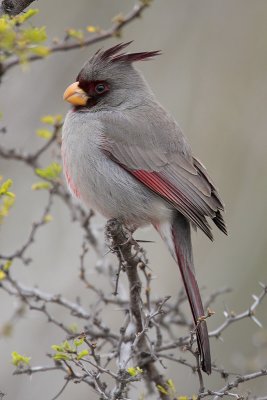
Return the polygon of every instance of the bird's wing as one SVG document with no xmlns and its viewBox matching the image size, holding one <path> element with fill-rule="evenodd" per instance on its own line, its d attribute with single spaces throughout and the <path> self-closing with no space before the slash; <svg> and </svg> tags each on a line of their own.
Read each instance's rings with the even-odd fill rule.
<svg viewBox="0 0 267 400">
<path fill-rule="evenodd" d="M 120 165 L 137 179 L 154 192 L 169 202 L 180 212 L 199 228 L 212 240 L 211 228 L 206 217 L 210 217 L 220 230 L 227 234 L 226 227 L 221 212 L 225 209 L 216 189 L 205 168 L 200 162 L 189 153 L 183 153 L 179 147 L 179 141 L 185 140 L 180 132 L 175 142 L 175 135 L 172 135 L 173 142 L 171 146 L 167 147 L 164 143 L 159 143 L 158 139 L 166 136 L 157 136 L 153 143 L 147 140 L 145 145 L 133 135 L 115 135 L 103 136 L 103 149 L 109 157 Z"/>
</svg>

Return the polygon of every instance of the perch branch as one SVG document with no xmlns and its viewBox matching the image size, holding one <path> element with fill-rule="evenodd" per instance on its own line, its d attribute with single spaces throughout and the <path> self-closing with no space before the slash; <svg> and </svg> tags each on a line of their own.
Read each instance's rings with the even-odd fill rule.
<svg viewBox="0 0 267 400">
<path fill-rule="evenodd" d="M 141 282 L 138 273 L 138 267 L 143 265 L 143 251 L 133 239 L 131 234 L 117 219 L 113 219 L 108 222 L 106 228 L 106 235 L 112 251 L 116 253 L 119 261 L 125 269 L 129 283 L 130 299 L 130 314 L 134 317 L 134 321 L 136 333 L 136 338 L 132 344 L 133 353 L 136 346 L 139 350 L 139 354 L 150 354 L 151 352 L 149 345 L 148 345 L 145 333 L 147 329 L 144 329 L 142 304 L 140 292 L 141 292 Z M 169 400 L 171 399 L 167 392 L 166 383 L 163 377 L 160 373 L 152 360 L 144 363 L 139 357 L 139 363 L 146 372 L 148 379 L 156 385 L 157 391 L 159 386 L 163 387 L 166 391 L 159 391 L 160 398 L 163 400 Z"/>
</svg>

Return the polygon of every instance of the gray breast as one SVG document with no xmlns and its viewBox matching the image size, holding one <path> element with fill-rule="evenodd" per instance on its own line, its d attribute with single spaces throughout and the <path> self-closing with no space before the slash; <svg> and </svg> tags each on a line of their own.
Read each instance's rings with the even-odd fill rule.
<svg viewBox="0 0 267 400">
<path fill-rule="evenodd" d="M 64 170 L 70 189 L 86 206 L 91 207 L 99 212 L 108 218 L 119 218 L 128 222 L 133 222 L 140 226 L 155 220 L 155 214 L 160 220 L 165 219 L 169 216 L 170 208 L 165 201 L 161 199 L 133 177 L 119 165 L 114 162 L 102 151 L 101 146 L 103 127 L 99 121 L 94 118 L 88 118 L 88 114 L 84 114 L 80 115 L 74 112 L 69 112 L 65 121 L 63 130 L 62 151 L 64 162 Z"/>
</svg>

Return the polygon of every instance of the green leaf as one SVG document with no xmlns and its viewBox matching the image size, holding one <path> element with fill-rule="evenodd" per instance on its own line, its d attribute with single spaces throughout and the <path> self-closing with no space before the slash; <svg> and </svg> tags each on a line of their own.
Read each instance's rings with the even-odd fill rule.
<svg viewBox="0 0 267 400">
<path fill-rule="evenodd" d="M 31 48 L 30 49 L 31 53 L 35 54 L 41 57 L 45 57 L 49 55 L 50 53 L 50 48 L 46 46 L 39 46 Z"/>
<path fill-rule="evenodd" d="M 47 140 L 51 139 L 51 138 L 53 135 L 53 133 L 47 129 L 39 129 L 36 131 L 36 135 Z"/>
<path fill-rule="evenodd" d="M 0 196 L 3 195 L 7 194 L 8 191 L 11 186 L 12 186 L 13 182 L 11 179 L 6 180 L 1 186 L 0 189 Z"/>
<path fill-rule="evenodd" d="M 67 32 L 68 36 L 73 38 L 79 41 L 83 41 L 84 37 L 84 33 L 80 30 L 72 29 L 73 28 L 67 30 Z"/>
<path fill-rule="evenodd" d="M 85 356 L 89 355 L 89 351 L 88 350 L 84 350 L 82 351 L 77 354 L 77 360 L 79 360 Z"/>
<path fill-rule="evenodd" d="M 58 163 L 54 162 L 47 167 L 42 169 L 39 168 L 35 169 L 35 173 L 40 177 L 51 181 L 55 181 L 59 176 L 61 172 L 62 168 L 61 167 Z"/>
<path fill-rule="evenodd" d="M 5 17 L 1 17 L 0 20 L 0 34 L 2 34 L 6 32 L 10 27 L 10 26 L 8 22 L 6 17 L 4 16 Z"/>
<path fill-rule="evenodd" d="M 55 120 L 54 116 L 50 115 L 45 116 L 41 117 L 41 122 L 46 124 L 53 125 L 55 124 Z"/>
<path fill-rule="evenodd" d="M 3 271 L 6 271 L 7 272 L 10 268 L 12 264 L 12 260 L 8 260 L 4 263 L 3 267 Z"/>
<path fill-rule="evenodd" d="M 55 122 L 55 124 L 61 124 L 63 120 L 63 116 L 60 114 L 58 114 L 54 116 Z"/>
<path fill-rule="evenodd" d="M 157 387 L 160 393 L 161 392 L 163 394 L 168 395 L 168 391 L 162 386 L 161 385 L 157 385 Z"/>
<path fill-rule="evenodd" d="M 9 191 L 5 193 L 5 195 L 13 199 L 15 199 L 15 194 L 13 192 L 9 192 Z"/>
<path fill-rule="evenodd" d="M 90 33 L 98 33 L 102 30 L 97 26 L 90 25 L 86 27 L 86 30 Z"/>
<path fill-rule="evenodd" d="M 62 345 L 52 345 L 51 348 L 56 351 L 59 352 L 63 352 L 64 350 Z"/>
<path fill-rule="evenodd" d="M 174 383 L 172 379 L 168 379 L 167 382 L 167 384 L 174 393 L 176 390 Z"/>
<path fill-rule="evenodd" d="M 63 353 L 58 353 L 54 355 L 53 358 L 55 360 L 70 360 L 70 358 L 67 354 Z"/>
<path fill-rule="evenodd" d="M 0 281 L 4 280 L 6 277 L 6 273 L 2 270 L 0 270 Z"/>
<path fill-rule="evenodd" d="M 23 364 L 28 365 L 30 365 L 29 364 L 31 357 L 28 357 L 21 355 L 18 353 L 14 351 L 11 355 L 12 357 L 12 363 L 17 367 L 23 365 Z"/>
<path fill-rule="evenodd" d="M 15 199 L 14 197 L 7 196 L 7 194 L 3 197 L 2 202 L 2 204 L 0 204 L 0 224 L 2 223 L 5 217 L 9 215 L 9 211 L 12 206 L 13 206 Z M 10 192 L 6 192 L 8 193 Z"/>
<path fill-rule="evenodd" d="M 29 9 L 29 10 L 22 14 L 18 15 L 19 16 L 14 17 L 16 24 L 22 24 L 29 19 L 38 13 L 39 13 L 39 10 L 37 9 Z"/>
<path fill-rule="evenodd" d="M 49 222 L 53 221 L 53 218 L 51 214 L 46 214 L 43 219 L 43 220 L 45 223 L 49 223 Z"/>
<path fill-rule="evenodd" d="M 64 341 L 62 345 L 65 351 L 71 352 L 75 351 L 74 350 L 71 346 L 67 340 L 65 341 Z"/>
<path fill-rule="evenodd" d="M 53 187 L 52 186 L 50 182 L 41 182 L 43 181 L 35 183 L 31 186 L 32 190 L 41 190 L 46 189 L 44 190 L 49 190 Z"/>
<path fill-rule="evenodd" d="M 132 376 L 136 376 L 136 371 L 134 367 L 129 367 L 127 370 L 128 373 Z"/>
<path fill-rule="evenodd" d="M 51 348 L 56 351 L 64 353 L 65 352 L 76 352 L 71 346 L 67 340 L 62 343 L 63 344 L 57 345 L 52 345 Z"/>
<path fill-rule="evenodd" d="M 37 44 L 42 42 L 46 40 L 47 39 L 46 28 L 44 27 L 39 28 L 37 27 L 33 27 L 25 29 L 24 29 L 22 33 L 22 38 L 28 42 L 32 44 Z"/>
<path fill-rule="evenodd" d="M 12 50 L 15 45 L 16 37 L 16 33 L 12 30 L 6 30 L 5 32 L 1 34 L 0 39 L 0 45 L 2 50 L 12 51 Z"/>
<path fill-rule="evenodd" d="M 75 339 L 74 341 L 74 345 L 77 347 L 81 346 L 84 342 L 84 338 L 80 338 L 82 339 Z"/>
<path fill-rule="evenodd" d="M 56 115 L 47 115 L 40 118 L 41 122 L 45 124 L 54 125 L 62 123 L 63 118 L 62 115 L 58 114 Z"/>
<path fill-rule="evenodd" d="M 21 26 L 36 14 L 39 10 L 31 9 L 24 13 L 16 16 L 10 17 L 6 15 L 0 18 L 0 47 L 1 51 L 0 58 L 0 62 L 4 62 L 8 58 L 15 56 L 19 59 L 20 63 L 26 65 L 29 56 L 29 53 L 36 54 L 43 57 L 49 55 L 50 49 L 46 46 L 41 45 L 47 38 L 46 29 L 45 27 Z"/>
<path fill-rule="evenodd" d="M 143 373 L 143 370 L 139 367 L 129 367 L 127 370 L 127 371 L 130 375 L 134 377 L 140 374 L 141 373 Z"/>
</svg>

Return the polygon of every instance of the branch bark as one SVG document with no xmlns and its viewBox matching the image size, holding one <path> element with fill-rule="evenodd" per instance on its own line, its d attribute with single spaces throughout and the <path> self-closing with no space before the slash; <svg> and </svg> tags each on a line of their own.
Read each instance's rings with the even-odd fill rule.
<svg viewBox="0 0 267 400">
<path fill-rule="evenodd" d="M 20 13 L 31 4 L 31 3 L 36 0 L 2 0 L 2 2 L 0 4 L 0 17 L 5 14 L 12 16 L 16 15 Z"/>
<path fill-rule="evenodd" d="M 106 227 L 106 235 L 112 251 L 116 253 L 120 263 L 125 269 L 129 284 L 129 292 L 130 314 L 133 318 L 136 331 L 135 333 L 136 337 L 132 345 L 132 356 L 134 355 L 135 349 L 137 350 L 135 355 L 139 366 L 146 372 L 148 382 L 153 382 L 159 395 L 161 400 L 172 400 L 168 393 L 167 395 L 168 389 L 164 377 L 158 370 L 153 359 L 153 355 L 150 357 L 146 357 L 152 353 L 145 334 L 147 328 L 145 326 L 143 322 L 143 316 L 141 296 L 141 281 L 138 274 L 138 267 L 143 264 L 142 256 L 142 249 L 136 249 L 137 244 L 132 238 L 131 232 L 124 227 L 117 219 L 108 220 Z M 150 361 L 144 361 L 145 358 Z M 160 390 L 161 386 L 164 390 Z"/>
</svg>

